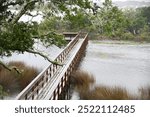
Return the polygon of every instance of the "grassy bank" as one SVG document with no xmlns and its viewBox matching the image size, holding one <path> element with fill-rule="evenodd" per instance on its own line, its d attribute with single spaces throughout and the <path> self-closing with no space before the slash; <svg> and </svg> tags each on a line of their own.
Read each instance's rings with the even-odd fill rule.
<svg viewBox="0 0 150 117">
<path fill-rule="evenodd" d="M 124 42 L 128 42 L 135 43 L 135 42 L 138 43 L 150 43 L 150 32 L 145 32 L 140 34 L 134 35 L 132 33 L 128 32 L 129 33 L 123 33 L 119 35 L 103 35 L 105 34 L 101 35 L 103 34 L 94 33 L 90 33 L 89 35 L 89 39 L 92 40 L 112 40 Z"/>
</svg>

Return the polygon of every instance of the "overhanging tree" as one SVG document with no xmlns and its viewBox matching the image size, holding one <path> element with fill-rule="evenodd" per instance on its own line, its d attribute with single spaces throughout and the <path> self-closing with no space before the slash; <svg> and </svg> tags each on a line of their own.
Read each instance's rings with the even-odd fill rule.
<svg viewBox="0 0 150 117">
<path fill-rule="evenodd" d="M 11 56 L 13 52 L 23 53 L 26 52 L 37 54 L 43 57 L 49 61 L 55 64 L 59 64 L 54 61 L 50 60 L 48 57 L 41 53 L 37 51 L 35 51 L 33 46 L 34 44 L 35 38 L 40 40 L 44 45 L 58 44 L 58 42 L 63 42 L 63 36 L 54 32 L 54 31 L 49 30 L 42 33 L 39 30 L 39 24 L 35 22 L 31 21 L 25 22 L 21 22 L 20 19 L 23 15 L 27 15 L 33 17 L 34 17 L 40 14 L 44 17 L 42 18 L 49 17 L 59 14 L 70 14 L 72 6 L 75 6 L 85 8 L 90 8 L 90 2 L 87 0 L 23 0 L 1 0 L 0 3 L 0 55 L 1 57 L 6 56 Z M 15 67 L 11 68 L 10 68 L 0 60 L 0 64 L 7 69 L 11 71 L 12 69 L 16 69 Z M 47 7 L 47 11 L 45 13 L 45 6 Z M 32 11 L 36 12 L 36 14 L 33 14 Z"/>
</svg>

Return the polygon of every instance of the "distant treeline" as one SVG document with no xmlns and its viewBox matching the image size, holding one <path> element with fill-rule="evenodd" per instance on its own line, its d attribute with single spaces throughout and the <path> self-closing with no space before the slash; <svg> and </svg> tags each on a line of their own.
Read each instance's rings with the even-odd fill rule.
<svg viewBox="0 0 150 117">
<path fill-rule="evenodd" d="M 63 31 L 77 31 L 82 30 L 91 32 L 101 37 L 105 37 L 106 36 L 113 39 L 129 40 L 144 41 L 150 41 L 150 12 L 150 7 L 145 7 L 134 9 L 120 9 L 116 6 L 113 5 L 111 0 L 105 0 L 105 1 L 100 7 L 96 4 L 93 5 L 93 7 L 92 12 L 79 9 L 75 9 L 75 13 L 72 15 L 64 15 L 64 18 L 55 16 L 44 20 L 39 27 L 43 28 L 49 26 L 49 28 L 62 32 Z"/>
</svg>

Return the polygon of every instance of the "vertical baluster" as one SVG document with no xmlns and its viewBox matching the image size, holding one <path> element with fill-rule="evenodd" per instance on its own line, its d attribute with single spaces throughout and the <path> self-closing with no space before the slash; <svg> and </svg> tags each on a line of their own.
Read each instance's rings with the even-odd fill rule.
<svg viewBox="0 0 150 117">
<path fill-rule="evenodd" d="M 53 93 L 53 100 L 55 100 L 55 90 Z"/>
<path fill-rule="evenodd" d="M 55 72 L 55 65 L 53 63 L 53 76 Z"/>
<path fill-rule="evenodd" d="M 33 95 L 32 95 L 31 99 L 34 100 L 34 95 L 36 94 L 33 93 L 35 85 L 32 89 L 32 91 Z"/>
<path fill-rule="evenodd" d="M 28 98 L 27 99 L 28 95 L 27 93 L 25 96 L 25 100 L 29 99 Z"/>
<path fill-rule="evenodd" d="M 37 97 L 39 94 L 39 87 L 36 91 Z M 37 82 L 36 86 L 40 85 L 39 84 L 39 82 Z"/>
<path fill-rule="evenodd" d="M 48 75 L 49 77 L 49 68 L 46 72 L 46 78 L 45 82 L 48 82 L 48 77 L 49 79 Z"/>
<path fill-rule="evenodd" d="M 58 83 L 57 90 L 57 97 L 58 95 L 57 99 L 59 99 L 60 95 L 59 93 L 60 89 L 60 87 Z"/>
<path fill-rule="evenodd" d="M 52 76 L 52 64 L 50 67 L 50 79 Z"/>
</svg>

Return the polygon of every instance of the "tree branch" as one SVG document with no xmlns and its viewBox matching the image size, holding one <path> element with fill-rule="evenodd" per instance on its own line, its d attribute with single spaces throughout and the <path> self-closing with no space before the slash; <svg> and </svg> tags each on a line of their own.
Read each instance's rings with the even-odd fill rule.
<svg viewBox="0 0 150 117">
<path fill-rule="evenodd" d="M 12 70 L 12 69 L 1 61 L 0 60 L 0 65 L 1 65 L 6 69 L 10 71 Z"/>
<path fill-rule="evenodd" d="M 39 12 L 34 15 L 32 15 L 32 14 L 28 12 L 29 13 L 24 13 L 27 15 L 33 17 L 35 17 L 39 15 L 43 15 L 40 13 Z"/>
<path fill-rule="evenodd" d="M 33 0 L 35 1 L 31 1 L 26 3 L 25 4 L 20 11 L 12 21 L 11 23 L 14 24 L 18 22 L 18 21 L 22 16 L 23 15 L 24 15 L 31 5 L 33 5 L 37 2 L 39 1 L 37 0 Z"/>
<path fill-rule="evenodd" d="M 51 60 L 45 55 L 40 52 L 35 51 L 31 50 L 26 50 L 26 52 L 27 52 L 39 55 L 41 56 L 53 64 L 61 66 L 62 66 L 64 65 L 56 61 Z"/>
<path fill-rule="evenodd" d="M 10 71 L 14 70 L 18 73 L 21 74 L 23 72 L 19 70 L 16 66 L 12 66 L 10 67 L 2 62 L 3 61 L 0 61 L 0 65 L 1 65 L 6 69 Z"/>
<path fill-rule="evenodd" d="M 11 2 L 5 5 L 4 7 L 13 6 L 20 4 L 23 4 L 25 2 L 23 1 L 18 1 L 16 2 Z"/>
</svg>

